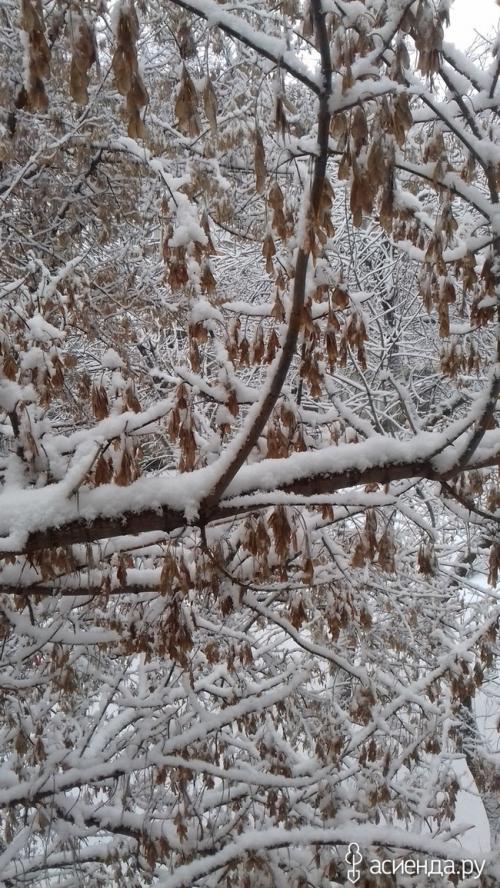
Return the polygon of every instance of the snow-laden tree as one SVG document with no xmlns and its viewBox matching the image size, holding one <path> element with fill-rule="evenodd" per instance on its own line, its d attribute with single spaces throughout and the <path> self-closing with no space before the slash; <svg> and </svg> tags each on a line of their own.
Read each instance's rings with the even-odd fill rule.
<svg viewBox="0 0 500 888">
<path fill-rule="evenodd" d="M 3 0 L 0 12 L 1 96 L 0 435 L 0 801 L 1 807 L 0 878 L 6 886 L 108 886 L 321 888 L 346 885 L 348 844 L 357 842 L 363 855 L 359 884 L 367 888 L 443 884 L 494 886 L 498 877 L 499 771 L 492 728 L 475 717 L 496 700 L 500 494 L 499 367 L 500 229 L 499 48 L 494 40 L 472 58 L 445 41 L 450 4 L 428 0 L 176 0 L 94 3 Z M 464 761 L 489 817 L 493 850 L 470 876 L 459 863 L 470 858 L 466 824 L 454 816 Z"/>
</svg>

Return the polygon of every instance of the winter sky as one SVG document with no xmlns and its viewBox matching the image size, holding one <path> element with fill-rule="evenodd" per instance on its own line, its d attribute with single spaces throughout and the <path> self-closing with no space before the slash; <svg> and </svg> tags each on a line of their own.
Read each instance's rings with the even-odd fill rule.
<svg viewBox="0 0 500 888">
<path fill-rule="evenodd" d="M 452 0 L 450 15 L 451 25 L 446 35 L 447 39 L 453 42 L 462 49 L 466 49 L 473 41 L 477 32 L 485 36 L 489 35 L 498 25 L 500 17 L 500 9 L 495 0 Z"/>
<path fill-rule="evenodd" d="M 452 0 L 450 12 L 451 25 L 444 38 L 455 43 L 460 49 L 465 50 L 472 44 L 478 33 L 484 36 L 491 36 L 499 25 L 500 15 L 500 7 L 495 0 Z M 468 833 L 466 839 L 467 846 L 473 849 L 478 854 L 488 850 L 490 844 L 488 824 L 482 803 L 477 796 L 475 788 L 464 762 L 456 762 L 456 770 L 461 776 L 462 786 L 466 786 L 470 780 L 471 792 L 459 792 L 456 814 L 457 821 L 466 821 L 475 823 L 475 828 Z"/>
</svg>

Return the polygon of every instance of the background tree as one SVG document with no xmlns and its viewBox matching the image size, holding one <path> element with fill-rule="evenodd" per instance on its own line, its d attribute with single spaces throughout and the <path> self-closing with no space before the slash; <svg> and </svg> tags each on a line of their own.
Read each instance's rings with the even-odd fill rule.
<svg viewBox="0 0 500 888">
<path fill-rule="evenodd" d="M 191 0 L 118 5 L 24 2 L 2 6 L 2 258 L 0 290 L 1 800 L 4 832 L 0 868 L 6 886 L 34 885 L 295 886 L 343 885 L 347 844 L 358 841 L 366 860 L 422 856 L 458 861 L 471 855 L 454 842 L 468 828 L 455 823 L 458 760 L 464 758 L 484 799 L 493 835 L 498 832 L 498 772 L 493 739 L 479 730 L 473 700 L 494 698 L 498 615 L 498 296 L 498 52 L 493 41 L 477 65 L 443 40 L 448 4 L 391 0 L 232 3 Z M 495 885 L 495 850 L 481 875 L 482 886 Z M 364 864 L 364 888 L 390 884 Z M 394 877 L 392 884 L 428 884 L 420 872 Z"/>
</svg>

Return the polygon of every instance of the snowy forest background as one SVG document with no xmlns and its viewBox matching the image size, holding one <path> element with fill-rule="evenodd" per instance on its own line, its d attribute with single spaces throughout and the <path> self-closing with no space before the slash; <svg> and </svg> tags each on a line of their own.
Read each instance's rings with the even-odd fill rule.
<svg viewBox="0 0 500 888">
<path fill-rule="evenodd" d="M 274 0 L 92 0 L 0 0 L 0 884 L 9 887 L 163 886 L 167 888 L 339 888 L 347 884 L 346 846 L 357 841 L 364 857 L 358 884 L 366 888 L 443 885 L 442 873 L 370 871 L 366 861 L 463 860 L 481 853 L 481 878 L 449 877 L 462 888 L 495 888 L 500 877 L 500 760 L 497 752 L 500 525 L 500 202 L 500 41 L 480 39 L 466 55 L 443 38 L 454 8 L 445 0 Z"/>
</svg>

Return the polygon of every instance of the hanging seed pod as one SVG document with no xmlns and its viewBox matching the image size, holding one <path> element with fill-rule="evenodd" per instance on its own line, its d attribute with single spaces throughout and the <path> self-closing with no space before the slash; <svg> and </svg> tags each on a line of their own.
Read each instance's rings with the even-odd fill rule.
<svg viewBox="0 0 500 888">
<path fill-rule="evenodd" d="M 16 107 L 21 108 L 26 107 L 31 111 L 45 111 L 48 106 L 48 98 L 45 90 L 44 81 L 50 74 L 50 65 L 51 53 L 45 35 L 43 12 L 41 0 L 21 0 L 21 10 L 20 27 L 26 34 L 26 52 L 24 85 L 18 95 L 16 102 Z"/>
<path fill-rule="evenodd" d="M 96 54 L 95 37 L 93 31 L 84 18 L 79 15 L 74 22 L 72 13 L 72 37 L 73 51 L 70 69 L 70 89 L 73 100 L 78 104 L 83 106 L 87 104 L 89 99 L 88 88 L 90 79 L 89 74 L 90 69 L 96 60 Z"/>
<path fill-rule="evenodd" d="M 205 84 L 203 92 L 203 102 L 205 115 L 209 123 L 210 129 L 213 136 L 217 131 L 217 99 L 213 83 L 208 75 L 205 80 Z"/>
<path fill-rule="evenodd" d="M 254 165 L 255 169 L 256 191 L 261 194 L 265 191 L 266 173 L 267 173 L 266 168 L 264 147 L 261 135 L 259 129 L 256 128 L 255 133 Z"/>
<path fill-rule="evenodd" d="M 117 46 L 111 62 L 117 88 L 121 95 L 126 96 L 126 108 L 129 116 L 128 135 L 133 138 L 144 138 L 145 130 L 140 114 L 141 108 L 147 104 L 149 98 L 139 71 L 136 46 L 139 32 L 139 25 L 132 0 L 126 4 L 122 4 L 119 11 L 116 28 L 116 34 Z"/>
<path fill-rule="evenodd" d="M 193 82 L 186 67 L 183 66 L 181 78 L 177 91 L 174 111 L 179 129 L 186 135 L 190 137 L 195 137 L 199 135 L 200 131 L 200 125 L 198 111 L 198 96 Z"/>
</svg>

